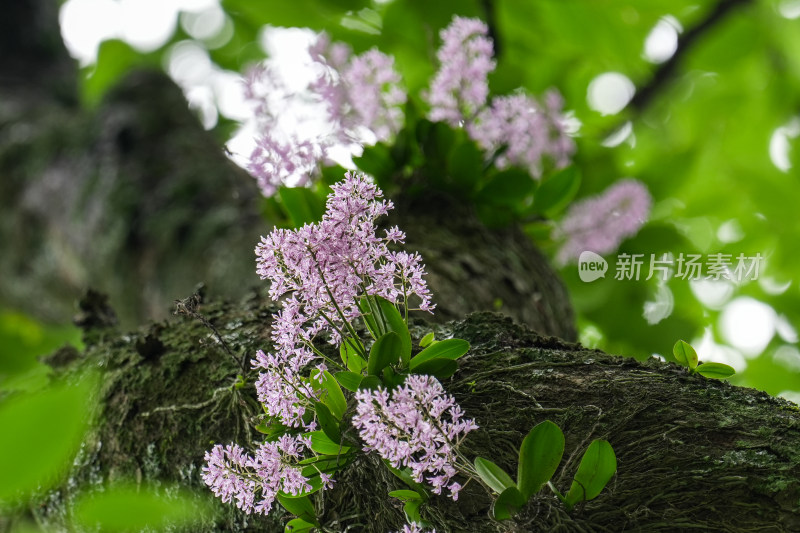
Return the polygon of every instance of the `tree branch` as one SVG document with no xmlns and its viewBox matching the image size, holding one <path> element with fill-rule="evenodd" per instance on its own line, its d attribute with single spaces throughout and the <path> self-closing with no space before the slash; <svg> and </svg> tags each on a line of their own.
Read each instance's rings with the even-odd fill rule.
<svg viewBox="0 0 800 533">
<path fill-rule="evenodd" d="M 674 78 L 678 65 L 682 62 L 683 58 L 700 38 L 724 19 L 732 11 L 738 6 L 750 3 L 753 0 L 721 0 L 708 15 L 705 19 L 685 33 L 679 40 L 677 48 L 671 58 L 660 65 L 655 71 L 652 78 L 648 83 L 637 90 L 629 105 L 632 108 L 640 112 L 649 105 L 650 101 Z"/>
</svg>

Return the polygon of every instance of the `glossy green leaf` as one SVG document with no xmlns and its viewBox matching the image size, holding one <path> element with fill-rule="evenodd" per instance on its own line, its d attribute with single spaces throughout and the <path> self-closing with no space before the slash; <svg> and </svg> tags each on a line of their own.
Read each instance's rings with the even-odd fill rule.
<svg viewBox="0 0 800 533">
<path fill-rule="evenodd" d="M 363 377 L 361 374 L 347 371 L 336 372 L 335 376 L 340 385 L 346 389 L 354 392 L 358 389 Z"/>
<path fill-rule="evenodd" d="M 701 375 L 708 378 L 719 379 L 725 379 L 735 374 L 736 373 L 735 369 L 728 365 L 721 363 L 712 362 L 700 364 L 695 371 Z"/>
<path fill-rule="evenodd" d="M 525 505 L 526 500 L 515 485 L 504 490 L 496 499 L 493 506 L 493 515 L 496 520 L 505 520 L 509 519 L 521 509 Z"/>
<path fill-rule="evenodd" d="M 416 355 L 411 361 L 409 367 L 413 371 L 421 364 L 427 361 L 437 358 L 456 360 L 468 352 L 470 346 L 467 341 L 460 339 L 446 339 L 429 346 Z"/>
<path fill-rule="evenodd" d="M 3 480 L 0 484 L 0 501 L 23 501 L 33 491 L 49 488 L 67 471 L 78 448 L 87 426 L 90 410 L 89 399 L 95 380 L 85 376 L 78 385 L 70 386 L 65 385 L 55 386 L 33 393 L 20 393 L 0 400 L 0 425 L 3 437 L 0 441 L 0 470 Z"/>
<path fill-rule="evenodd" d="M 412 500 L 404 503 L 403 508 L 407 523 L 422 523 L 422 518 L 419 512 L 419 509 L 423 502 L 422 500 Z"/>
<path fill-rule="evenodd" d="M 169 498 L 164 494 L 133 485 L 121 485 L 104 491 L 85 494 L 78 497 L 74 505 L 73 514 L 75 522 L 86 528 L 97 528 L 104 532 L 131 532 L 144 530 L 157 531 L 179 527 L 185 527 L 204 518 L 205 510 L 188 494 L 180 492 L 176 495 L 171 491 Z"/>
<path fill-rule="evenodd" d="M 301 472 L 303 476 L 310 479 L 319 475 L 320 472 L 325 473 L 331 473 L 342 469 L 354 461 L 354 456 L 352 453 L 334 455 L 326 455 L 310 457 L 297 463 L 302 466 Z"/>
<path fill-rule="evenodd" d="M 281 201 L 294 227 L 300 227 L 307 223 L 317 222 L 321 219 L 324 212 L 324 204 L 315 194 L 311 189 L 304 187 L 280 187 L 278 191 Z"/>
<path fill-rule="evenodd" d="M 337 380 L 327 371 L 323 371 L 323 377 L 322 388 L 328 393 L 323 400 L 323 403 L 329 407 L 330 411 L 337 419 L 341 420 L 347 408 L 347 403 L 340 386 Z"/>
<path fill-rule="evenodd" d="M 397 498 L 403 501 L 423 500 L 423 496 L 416 491 L 405 489 L 397 490 L 391 491 L 387 494 L 391 497 Z"/>
<path fill-rule="evenodd" d="M 295 518 L 286 523 L 285 530 L 284 528 L 285 533 L 300 533 L 310 531 L 315 527 L 315 525 L 300 518 Z"/>
<path fill-rule="evenodd" d="M 394 331 L 389 331 L 380 337 L 373 345 L 370 351 L 368 362 L 368 374 L 377 376 L 388 366 L 397 362 L 400 356 L 400 352 L 402 348 L 399 336 Z"/>
<path fill-rule="evenodd" d="M 554 475 L 563 455 L 565 443 L 564 435 L 559 427 L 551 421 L 545 421 L 532 428 L 520 446 L 518 469 L 518 487 L 525 501 L 540 490 L 545 483 Z"/>
<path fill-rule="evenodd" d="M 458 369 L 458 363 L 454 360 L 450 359 L 436 358 L 424 362 L 417 365 L 413 371 L 413 373 L 423 375 L 431 375 L 441 380 L 451 377 Z"/>
<path fill-rule="evenodd" d="M 596 498 L 616 472 L 617 463 L 613 448 L 607 440 L 594 440 L 584 454 L 570 489 L 564 500 L 568 510 L 581 501 L 588 501 Z"/>
<path fill-rule="evenodd" d="M 410 333 L 407 325 L 395 305 L 380 296 L 374 297 L 379 308 L 383 323 L 387 331 L 393 331 L 399 336 L 401 343 L 400 360 L 404 368 L 408 366 L 412 348 L 412 343 Z"/>
<path fill-rule="evenodd" d="M 580 172 L 577 166 L 573 165 L 560 171 L 543 182 L 536 191 L 534 197 L 533 211 L 537 213 L 541 213 L 551 218 L 559 213 L 570 203 L 577 193 L 580 187 Z"/>
<path fill-rule="evenodd" d="M 319 525 L 318 519 L 316 519 L 314 506 L 310 499 L 306 494 L 299 497 L 278 493 L 277 498 L 280 504 L 290 513 L 304 520 L 304 521 Z"/>
<path fill-rule="evenodd" d="M 500 494 L 508 488 L 516 485 L 509 475 L 494 463 L 478 456 L 474 461 L 474 465 L 477 472 L 482 480 L 497 493 Z"/>
<path fill-rule="evenodd" d="M 673 353 L 678 363 L 693 370 L 698 366 L 698 355 L 692 346 L 682 340 L 678 340 L 673 347 Z"/>
<path fill-rule="evenodd" d="M 375 390 L 379 388 L 382 384 L 382 383 L 379 377 L 374 375 L 368 375 L 363 378 L 360 383 L 358 388 L 359 390 L 366 389 Z"/>
<path fill-rule="evenodd" d="M 352 372 L 358 374 L 367 366 L 367 362 L 361 356 L 355 346 L 361 346 L 361 340 L 354 340 L 348 337 L 349 338 L 344 339 L 340 347 L 340 356 L 347 369 Z"/>
<path fill-rule="evenodd" d="M 311 439 L 311 449 L 317 453 L 325 455 L 337 455 L 345 453 L 349 451 L 351 447 L 340 445 L 339 442 L 334 441 L 319 429 L 318 431 L 313 431 L 308 433 Z"/>
<path fill-rule="evenodd" d="M 341 439 L 341 433 L 339 425 L 339 421 L 331 412 L 327 405 L 321 402 L 314 402 L 314 408 L 320 429 L 334 442 L 339 442 Z"/>
<path fill-rule="evenodd" d="M 424 348 L 428 346 L 433 342 L 434 342 L 434 332 L 430 332 L 424 336 L 423 337 L 420 341 L 419 344 L 420 347 Z"/>
</svg>

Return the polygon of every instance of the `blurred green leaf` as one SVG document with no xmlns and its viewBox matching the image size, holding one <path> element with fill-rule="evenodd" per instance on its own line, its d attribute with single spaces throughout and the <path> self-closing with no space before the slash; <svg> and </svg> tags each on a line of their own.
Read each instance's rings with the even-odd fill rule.
<svg viewBox="0 0 800 533">
<path fill-rule="evenodd" d="M 89 400 L 95 385 L 95 379 L 91 376 L 84 376 L 74 385 L 58 385 L 33 393 L 19 393 L 6 398 L 0 404 L 0 427 L 6 437 L 0 440 L 0 468 L 4 481 L 0 485 L 0 501 L 23 501 L 35 491 L 46 489 L 56 483 L 69 467 L 86 430 L 91 411 Z"/>
<path fill-rule="evenodd" d="M 104 532 L 132 532 L 144 530 L 157 531 L 171 530 L 176 527 L 185 527 L 203 518 L 206 511 L 191 495 L 182 491 L 170 491 L 170 496 L 166 497 L 162 491 L 150 490 L 132 485 L 120 485 L 101 492 L 87 493 L 78 498 L 74 506 L 74 519 L 85 528 L 98 528 Z"/>
<path fill-rule="evenodd" d="M 569 204 L 578 192 L 580 185 L 580 172 L 577 166 L 573 165 L 558 172 L 544 181 L 535 192 L 532 210 L 537 213 L 541 213 L 550 218 L 559 213 Z"/>
<path fill-rule="evenodd" d="M 282 203 L 291 221 L 293 226 L 298 228 L 307 223 L 312 223 L 320 221 L 325 211 L 324 202 L 312 191 L 305 187 L 279 187 L 278 193 Z"/>
</svg>

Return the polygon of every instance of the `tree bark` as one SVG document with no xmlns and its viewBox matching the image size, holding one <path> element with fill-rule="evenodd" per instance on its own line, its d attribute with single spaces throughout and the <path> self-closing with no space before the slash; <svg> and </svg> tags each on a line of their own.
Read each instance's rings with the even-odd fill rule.
<svg viewBox="0 0 800 533">
<path fill-rule="evenodd" d="M 468 483 L 457 502 L 434 495 L 421 512 L 440 532 L 459 531 L 767 531 L 800 531 L 800 409 L 794 404 L 753 390 L 687 373 L 683 368 L 653 359 L 642 363 L 537 334 L 499 314 L 483 312 L 444 325 L 412 320 L 412 334 L 416 340 L 432 329 L 440 340 L 450 335 L 470 341 L 472 350 L 460 360 L 460 371 L 442 384 L 480 427 L 465 439 L 462 450 L 470 459 L 481 455 L 514 475 L 518 448 L 528 430 L 545 419 L 559 424 L 566 436 L 566 453 L 553 482 L 564 492 L 589 441 L 598 438 L 610 440 L 618 459 L 618 472 L 599 497 L 568 514 L 547 488 L 536 495 L 514 520 L 501 523 L 489 519 L 491 500 L 477 483 Z M 101 395 L 99 423 L 84 448 L 70 482 L 48 501 L 70 502 L 76 490 L 119 478 L 173 480 L 206 491 L 200 479 L 203 453 L 215 443 L 258 443 L 260 435 L 252 429 L 260 411 L 254 400 L 253 371 L 246 376 L 246 388 L 232 386 L 240 369 L 236 360 L 269 345 L 269 324 L 276 306 L 255 293 L 238 303 L 211 302 L 198 307 L 194 317 L 187 315 L 122 335 L 112 327 L 88 305 L 84 314 L 89 345 L 84 354 L 63 352 L 53 359 L 63 372 L 74 371 L 76 363 L 106 369 Z M 371 453 L 365 455 L 336 476 L 336 488 L 315 496 L 322 520 L 334 531 L 390 531 L 402 528 L 403 512 L 386 492 L 404 488 Z M 248 517 L 231 506 L 215 502 L 213 517 L 192 531 L 281 531 L 281 516 Z M 58 520 L 59 511 L 46 505 L 38 509 L 41 521 Z M 215 326 L 219 336 L 198 317 Z"/>
</svg>

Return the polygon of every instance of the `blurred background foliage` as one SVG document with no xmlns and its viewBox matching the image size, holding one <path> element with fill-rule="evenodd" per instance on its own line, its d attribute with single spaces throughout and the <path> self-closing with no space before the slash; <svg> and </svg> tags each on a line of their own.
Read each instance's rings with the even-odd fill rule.
<svg viewBox="0 0 800 533">
<path fill-rule="evenodd" d="M 655 199 L 651 219 L 639 234 L 623 243 L 619 252 L 646 254 L 715 253 L 765 257 L 758 280 L 745 283 L 689 281 L 673 277 L 666 282 L 614 280 L 614 257 L 605 279 L 581 283 L 574 265 L 561 270 L 576 309 L 581 342 L 610 352 L 644 358 L 657 354 L 672 360 L 671 347 L 680 338 L 694 344 L 702 360 L 728 363 L 739 371 L 730 381 L 800 401 L 800 353 L 796 328 L 800 322 L 800 240 L 798 146 L 800 127 L 800 0 L 647 1 L 617 0 L 305 0 L 262 2 L 239 0 L 65 0 L 61 10 L 62 31 L 70 51 L 82 63 L 82 103 L 92 108 L 127 71 L 140 66 L 162 67 L 181 86 L 200 119 L 222 145 L 231 143 L 246 116 L 240 105 L 240 75 L 249 66 L 267 57 L 275 27 L 321 29 L 359 52 L 374 46 L 394 56 L 416 108 L 425 109 L 420 94 L 434 73 L 438 33 L 456 14 L 483 18 L 491 28 L 499 63 L 489 82 L 493 94 L 506 94 L 521 86 L 536 96 L 557 87 L 579 126 L 574 165 L 582 177 L 576 199 L 598 193 L 620 178 L 632 177 L 644 182 Z M 14 310 L 0 310 L 0 398 L 12 390 L 26 390 L 29 394 L 0 402 L 0 422 L 28 436 L 2 442 L 3 472 L 16 465 L 41 463 L 41 471 L 21 472 L 0 496 L 0 505 L 21 505 L 31 493 L 56 483 L 60 464 L 75 451 L 86 426 L 84 417 L 93 386 L 88 378 L 73 387 L 43 388 L 51 371 L 38 359 L 66 343 L 81 349 L 80 331 L 71 326 L 44 325 Z M 148 518 L 135 509 L 156 509 L 157 496 L 123 487 L 100 496 L 86 496 L 76 520 L 121 531 Z M 43 450 L 13 446 L 43 441 L 55 430 L 68 433 L 64 446 Z M 128 510 L 120 524 L 105 511 L 121 501 Z M 532 223 L 525 228 L 535 241 L 540 230 Z M 553 257 L 552 245 L 540 242 Z M 281 46 L 295 46 L 286 38 Z"/>
<path fill-rule="evenodd" d="M 439 31 L 456 15 L 480 17 L 490 24 L 499 63 L 489 82 L 493 94 L 506 94 L 521 86 L 536 96 L 557 87 L 580 127 L 575 138 L 578 146 L 574 162 L 582 177 L 576 199 L 595 194 L 621 178 L 632 177 L 644 182 L 655 199 L 651 219 L 636 237 L 624 242 L 619 252 L 651 254 L 717 253 L 765 256 L 758 281 L 742 283 L 672 280 L 615 281 L 613 256 L 605 279 L 582 284 L 573 265 L 561 269 L 578 313 L 582 343 L 616 353 L 645 358 L 657 353 L 670 360 L 672 344 L 680 337 L 694 344 L 702 360 L 727 362 L 739 370 L 732 382 L 800 399 L 800 358 L 796 328 L 800 321 L 800 283 L 796 267 L 800 237 L 797 137 L 800 132 L 800 3 L 796 0 L 649 1 L 603 0 L 439 0 L 296 0 L 292 2 L 254 2 L 250 0 L 172 0 L 168 2 L 121 0 L 66 0 L 61 9 L 62 30 L 69 49 L 82 64 L 82 101 L 92 107 L 125 72 L 142 65 L 162 67 L 179 83 L 204 124 L 222 144 L 231 142 L 245 116 L 237 102 L 240 73 L 269 54 L 271 27 L 295 27 L 326 31 L 333 39 L 348 42 L 357 53 L 374 46 L 393 56 L 416 106 L 425 109 L 420 95 L 435 71 Z M 74 331 L 41 329 L 26 318 L 10 313 L 0 314 L 0 334 L 9 351 L 37 355 L 52 349 L 51 339 L 75 340 Z M 538 228 L 531 224 L 529 232 L 535 240 Z"/>
</svg>

